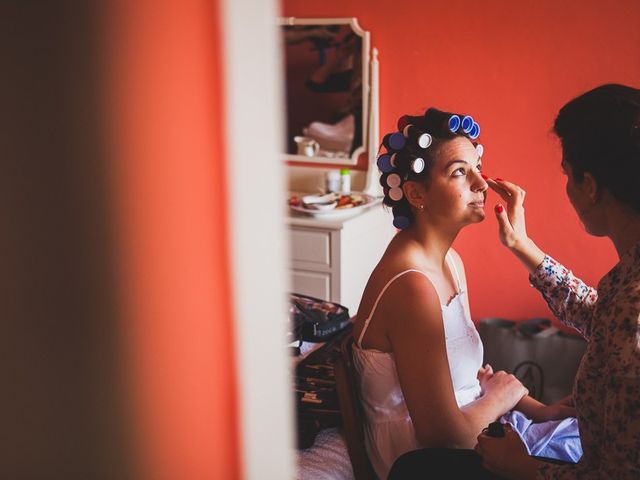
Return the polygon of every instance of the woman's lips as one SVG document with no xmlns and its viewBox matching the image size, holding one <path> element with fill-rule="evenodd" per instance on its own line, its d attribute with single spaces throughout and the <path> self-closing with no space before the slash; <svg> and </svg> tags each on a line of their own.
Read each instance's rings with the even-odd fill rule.
<svg viewBox="0 0 640 480">
<path fill-rule="evenodd" d="M 484 202 L 482 201 L 475 201 L 477 202 L 473 202 L 469 203 L 469 206 L 477 208 L 484 208 Z"/>
</svg>

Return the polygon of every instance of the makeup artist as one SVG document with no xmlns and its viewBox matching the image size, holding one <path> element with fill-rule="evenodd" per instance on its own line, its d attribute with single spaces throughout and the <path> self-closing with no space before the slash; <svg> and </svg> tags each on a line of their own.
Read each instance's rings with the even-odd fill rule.
<svg viewBox="0 0 640 480">
<path fill-rule="evenodd" d="M 566 179 L 566 193 L 588 234 L 611 239 L 620 260 L 598 283 L 597 289 L 587 286 L 566 268 L 540 250 L 527 235 L 523 205 L 525 192 L 512 182 L 488 179 L 489 185 L 505 202 L 496 206 L 500 241 L 528 268 L 530 283 L 540 291 L 554 313 L 563 323 L 577 329 L 589 343 L 575 380 L 573 395 L 584 454 L 578 464 L 559 465 L 540 461 L 527 455 L 518 435 L 509 429 L 504 438 L 493 438 L 481 433 L 476 448 L 486 469 L 508 479 L 544 478 L 549 479 L 617 479 L 640 478 L 640 120 L 640 90 L 622 85 L 611 84 L 598 87 L 574 99 L 561 109 L 555 121 L 554 131 L 562 143 L 562 166 Z"/>
</svg>

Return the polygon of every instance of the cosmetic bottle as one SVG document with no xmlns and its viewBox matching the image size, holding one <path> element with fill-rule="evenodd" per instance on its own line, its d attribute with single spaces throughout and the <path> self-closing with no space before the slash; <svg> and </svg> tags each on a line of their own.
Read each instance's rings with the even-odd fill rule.
<svg viewBox="0 0 640 480">
<path fill-rule="evenodd" d="M 351 180 L 350 173 L 349 169 L 340 169 L 340 193 L 347 195 L 351 192 Z"/>
<path fill-rule="evenodd" d="M 338 193 L 341 189 L 341 173 L 337 170 L 331 170 L 326 173 L 325 180 L 325 187 L 326 193 Z"/>
</svg>

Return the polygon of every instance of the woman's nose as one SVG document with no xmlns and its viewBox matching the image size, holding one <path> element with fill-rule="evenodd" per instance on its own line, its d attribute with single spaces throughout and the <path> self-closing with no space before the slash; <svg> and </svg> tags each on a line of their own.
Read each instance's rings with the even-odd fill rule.
<svg viewBox="0 0 640 480">
<path fill-rule="evenodd" d="M 486 191 L 489 187 L 483 176 L 480 172 L 476 172 L 474 175 L 472 186 L 472 191 L 477 192 L 482 192 Z"/>
</svg>

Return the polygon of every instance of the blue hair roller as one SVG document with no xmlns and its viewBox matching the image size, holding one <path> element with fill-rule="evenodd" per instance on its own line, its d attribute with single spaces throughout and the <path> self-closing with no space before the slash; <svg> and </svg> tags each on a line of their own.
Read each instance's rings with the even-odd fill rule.
<svg viewBox="0 0 640 480">
<path fill-rule="evenodd" d="M 404 147 L 406 140 L 404 136 L 401 132 L 395 132 L 390 134 L 387 140 L 387 143 L 390 148 L 394 150 L 400 150 Z"/>
<path fill-rule="evenodd" d="M 387 173 L 393 170 L 393 167 L 391 163 L 391 159 L 390 155 L 386 154 L 382 154 L 384 155 L 379 156 L 377 161 L 377 165 L 380 171 L 384 173 Z"/>
<path fill-rule="evenodd" d="M 472 128 L 468 134 L 470 138 L 475 140 L 479 136 L 480 132 L 480 128 L 478 123 L 474 122 L 473 123 Z"/>
<path fill-rule="evenodd" d="M 448 126 L 450 130 L 450 131 L 455 133 L 459 128 L 461 123 L 460 117 L 457 115 L 451 115 L 449 118 L 448 122 Z"/>
<path fill-rule="evenodd" d="M 467 116 L 463 117 L 461 124 L 462 130 L 464 133 L 469 134 L 471 131 L 475 122 L 471 116 L 467 115 Z"/>
</svg>

